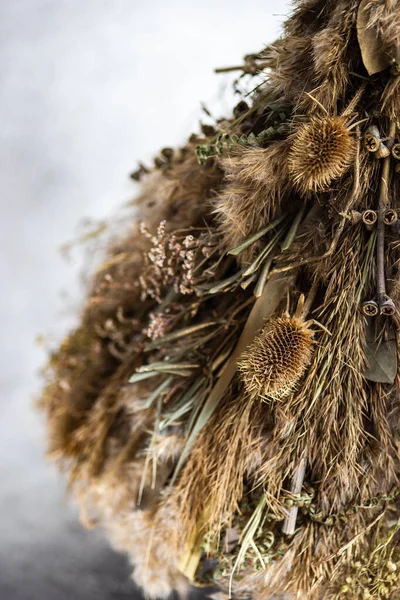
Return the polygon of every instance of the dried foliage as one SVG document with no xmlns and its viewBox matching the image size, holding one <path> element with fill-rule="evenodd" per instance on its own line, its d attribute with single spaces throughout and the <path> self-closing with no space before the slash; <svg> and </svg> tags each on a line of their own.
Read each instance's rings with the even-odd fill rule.
<svg viewBox="0 0 400 600">
<path fill-rule="evenodd" d="M 116 548 L 129 554 L 134 578 L 150 598 L 166 598 L 175 589 L 185 595 L 190 584 L 218 583 L 218 597 L 324 600 L 398 598 L 400 491 L 399 330 L 399 167 L 395 144 L 400 143 L 399 1 L 300 0 L 286 24 L 283 37 L 236 68 L 249 80 L 257 73 L 262 82 L 235 108 L 233 117 L 205 126 L 180 149 L 163 148 L 151 168 L 141 165 L 132 178 L 141 179 L 141 191 L 132 205 L 132 218 L 121 221 L 92 280 L 79 325 L 50 357 L 40 406 L 48 420 L 49 453 L 68 474 L 70 486 L 81 505 L 84 523 L 104 527 Z M 373 125 L 380 152 L 364 142 Z"/>
<path fill-rule="evenodd" d="M 363 0 L 360 4 L 357 24 L 359 41 L 364 63 L 369 73 L 374 74 L 396 64 L 400 57 L 400 41 L 399 32 L 400 20 L 393 10 L 396 6 L 396 2 L 372 2 L 369 0 Z"/>
</svg>

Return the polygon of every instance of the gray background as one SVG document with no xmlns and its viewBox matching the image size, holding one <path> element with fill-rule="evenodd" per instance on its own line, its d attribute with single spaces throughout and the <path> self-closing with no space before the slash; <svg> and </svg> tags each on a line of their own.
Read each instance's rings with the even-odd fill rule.
<svg viewBox="0 0 400 600">
<path fill-rule="evenodd" d="M 78 224 L 84 218 L 96 219 L 115 214 L 118 206 L 135 194 L 135 185 L 127 178 L 139 159 L 149 160 L 162 146 L 179 144 L 197 125 L 202 100 L 217 114 L 228 113 L 234 102 L 229 86 L 234 76 L 213 75 L 213 67 L 238 64 L 245 53 L 257 51 L 277 36 L 289 3 L 275 0 L 152 0 L 0 0 L 0 283 L 0 391 L 0 600 L 128 599 L 135 593 L 126 561 L 112 552 L 99 533 L 82 530 L 75 509 L 69 505 L 62 478 L 44 460 L 44 434 L 42 420 L 33 409 L 33 400 L 41 386 L 38 372 L 45 360 L 45 352 L 34 342 L 37 334 L 44 334 L 51 347 L 76 320 L 82 290 L 78 287 L 83 251 L 75 250 L 67 263 L 57 249 L 82 231 Z"/>
</svg>

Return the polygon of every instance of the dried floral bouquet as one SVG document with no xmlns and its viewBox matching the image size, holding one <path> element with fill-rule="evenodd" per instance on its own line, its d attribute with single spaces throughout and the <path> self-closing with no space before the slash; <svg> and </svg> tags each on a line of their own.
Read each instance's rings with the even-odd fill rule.
<svg viewBox="0 0 400 600">
<path fill-rule="evenodd" d="M 240 78 L 262 77 L 251 95 L 237 104 L 232 118 L 205 125 L 180 150 L 163 149 L 150 170 L 142 165 L 133 176 L 143 182 L 129 231 L 116 236 L 95 276 L 79 325 L 50 358 L 47 384 L 40 403 L 48 418 L 50 454 L 69 473 L 70 484 L 82 506 L 82 519 L 105 529 L 116 548 L 129 554 L 135 580 L 150 598 L 165 598 L 174 590 L 184 593 L 190 585 L 218 585 L 214 597 L 326 599 L 400 599 L 400 444 L 399 365 L 400 247 L 400 1 L 390 0 L 301 0 L 286 24 L 284 36 L 258 54 L 249 55 L 238 68 Z"/>
</svg>

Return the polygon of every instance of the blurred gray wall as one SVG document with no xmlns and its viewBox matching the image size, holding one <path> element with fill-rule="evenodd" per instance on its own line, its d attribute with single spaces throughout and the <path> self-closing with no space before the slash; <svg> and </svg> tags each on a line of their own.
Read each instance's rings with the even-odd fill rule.
<svg viewBox="0 0 400 600">
<path fill-rule="evenodd" d="M 75 322 L 80 300 L 79 276 L 83 253 L 75 250 L 69 263 L 63 260 L 57 248 L 80 233 L 77 224 L 84 218 L 104 218 L 135 193 L 135 185 L 127 178 L 139 159 L 150 160 L 160 147 L 181 143 L 201 117 L 201 100 L 217 113 L 228 112 L 235 101 L 228 88 L 234 76 L 213 75 L 213 67 L 238 64 L 244 54 L 258 50 L 277 37 L 289 3 L 276 0 L 147 0 L 1 0 L 0 5 L 0 346 L 0 600 L 126 599 L 134 594 L 126 561 L 112 552 L 99 533 L 84 532 L 65 496 L 64 482 L 44 460 L 44 435 L 42 422 L 31 406 L 40 386 L 38 371 L 44 360 L 44 353 L 33 341 L 40 332 L 54 342 Z"/>
</svg>

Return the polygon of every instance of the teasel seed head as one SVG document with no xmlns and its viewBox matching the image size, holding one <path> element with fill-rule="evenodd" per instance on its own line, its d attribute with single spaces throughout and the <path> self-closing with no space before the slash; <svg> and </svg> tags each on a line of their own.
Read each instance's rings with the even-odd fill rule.
<svg viewBox="0 0 400 600">
<path fill-rule="evenodd" d="M 294 184 L 302 194 L 320 191 L 328 188 L 332 181 L 342 176 L 351 164 L 354 154 L 356 141 L 354 136 L 348 128 L 344 117 L 338 117 L 326 116 L 322 117 L 312 117 L 308 123 L 302 125 L 293 136 L 289 157 L 289 169 Z"/>
<path fill-rule="evenodd" d="M 267 401 L 278 401 L 283 399 L 292 392 L 305 371 L 311 360 L 314 345 L 313 338 L 313 332 L 302 318 L 296 316 L 292 317 L 286 316 L 270 319 L 249 347 L 243 352 L 238 361 L 238 369 L 246 391 L 252 397 L 256 396 Z"/>
</svg>

